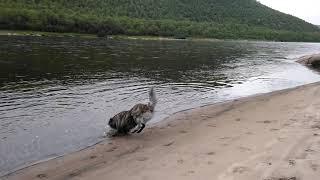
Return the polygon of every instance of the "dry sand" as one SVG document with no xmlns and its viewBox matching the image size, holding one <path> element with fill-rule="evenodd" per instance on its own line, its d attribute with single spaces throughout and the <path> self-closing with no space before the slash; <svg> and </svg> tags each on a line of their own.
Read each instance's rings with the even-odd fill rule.
<svg viewBox="0 0 320 180">
<path fill-rule="evenodd" d="M 203 107 L 179 113 L 171 117 L 165 121 L 153 127 L 148 128 L 141 134 L 124 137 L 118 137 L 101 143 L 85 150 L 68 155 L 21 170 L 4 178 L 12 180 L 48 179 L 61 180 L 69 179 L 100 180 L 169 180 L 173 179 L 226 180 L 319 180 L 320 174 L 320 82 L 292 89 L 241 99 L 226 103 Z"/>
</svg>

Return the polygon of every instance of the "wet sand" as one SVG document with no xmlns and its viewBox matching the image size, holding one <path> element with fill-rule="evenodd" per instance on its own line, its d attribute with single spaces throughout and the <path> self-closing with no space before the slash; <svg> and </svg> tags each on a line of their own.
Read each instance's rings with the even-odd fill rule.
<svg viewBox="0 0 320 180">
<path fill-rule="evenodd" d="M 241 180 L 303 180 L 315 180 L 319 178 L 320 172 L 320 82 L 291 89 L 239 99 L 234 101 L 199 108 L 178 113 L 163 122 L 148 128 L 141 134 L 124 137 L 119 137 L 105 141 L 87 149 L 29 167 L 3 178 L 11 180 L 50 179 L 59 180 L 65 179 L 104 180 L 109 179 L 118 180 L 122 179 L 139 180 L 188 179 Z"/>
</svg>

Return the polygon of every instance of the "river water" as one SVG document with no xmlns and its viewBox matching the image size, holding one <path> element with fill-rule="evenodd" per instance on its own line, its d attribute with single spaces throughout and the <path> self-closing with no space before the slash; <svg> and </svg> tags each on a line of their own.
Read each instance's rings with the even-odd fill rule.
<svg viewBox="0 0 320 180">
<path fill-rule="evenodd" d="M 320 80 L 320 74 L 293 62 L 298 56 L 320 52 L 320 44 L 235 41 L 182 41 L 123 40 L 76 38 L 39 37 L 18 37 L 0 36 L 0 176 L 38 161 L 55 157 L 84 148 L 97 142 L 103 140 L 107 119 L 120 111 L 128 109 L 138 102 L 148 102 L 147 92 L 150 87 L 154 85 L 159 100 L 155 116 L 149 125 L 159 121 L 178 111 L 246 96 L 302 85 Z"/>
</svg>

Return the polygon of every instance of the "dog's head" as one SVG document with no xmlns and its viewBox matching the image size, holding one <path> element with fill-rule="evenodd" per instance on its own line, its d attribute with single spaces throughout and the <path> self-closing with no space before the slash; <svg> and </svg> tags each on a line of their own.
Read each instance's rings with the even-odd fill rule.
<svg viewBox="0 0 320 180">
<path fill-rule="evenodd" d="M 116 128 L 116 125 L 113 118 L 110 118 L 108 124 L 111 128 Z"/>
<path fill-rule="evenodd" d="M 150 110 L 145 112 L 142 114 L 143 119 L 147 121 L 146 122 L 152 119 L 153 115 L 153 111 Z"/>
</svg>

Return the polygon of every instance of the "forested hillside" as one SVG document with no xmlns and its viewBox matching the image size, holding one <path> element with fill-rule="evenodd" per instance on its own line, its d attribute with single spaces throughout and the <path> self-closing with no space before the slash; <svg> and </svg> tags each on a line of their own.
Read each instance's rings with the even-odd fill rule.
<svg viewBox="0 0 320 180">
<path fill-rule="evenodd" d="M 295 17 L 276 11 L 261 4 L 255 0 L 53 0 L 0 0 L 0 29 L 21 29 L 36 30 L 56 32 L 78 32 L 95 33 L 100 35 L 113 34 L 140 35 L 172 36 L 181 37 L 191 36 L 217 38 L 248 39 L 260 39 L 290 41 L 320 41 L 320 31 L 318 27 Z"/>
</svg>

